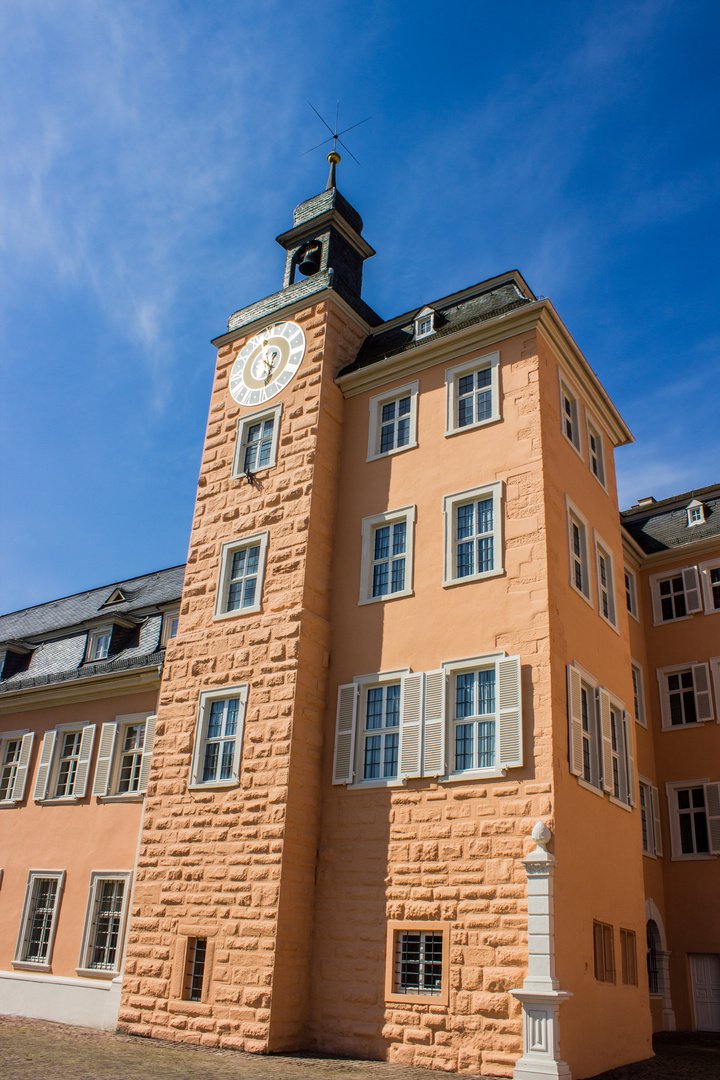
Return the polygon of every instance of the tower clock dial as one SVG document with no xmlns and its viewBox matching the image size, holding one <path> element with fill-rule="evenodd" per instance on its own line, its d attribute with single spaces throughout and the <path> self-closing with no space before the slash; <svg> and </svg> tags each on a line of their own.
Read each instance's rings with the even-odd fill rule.
<svg viewBox="0 0 720 1080">
<path fill-rule="evenodd" d="M 240 405 L 249 406 L 264 403 L 278 394 L 290 381 L 298 369 L 305 353 L 305 338 L 302 328 L 293 321 L 275 324 L 252 337 L 239 352 L 232 368 L 229 383 L 231 395 Z"/>
</svg>

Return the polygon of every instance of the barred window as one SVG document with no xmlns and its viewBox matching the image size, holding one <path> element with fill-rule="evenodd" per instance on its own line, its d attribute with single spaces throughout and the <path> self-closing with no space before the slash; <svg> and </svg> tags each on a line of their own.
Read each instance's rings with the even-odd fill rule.
<svg viewBox="0 0 720 1080">
<path fill-rule="evenodd" d="M 194 937 L 188 939 L 185 969 L 183 983 L 183 1000 L 194 1001 L 198 1002 L 202 1000 L 202 995 L 207 946 L 207 939 Z"/>
<path fill-rule="evenodd" d="M 443 933 L 433 932 L 400 931 L 397 936 L 396 963 L 396 988 L 399 993 L 408 994 L 439 995 L 442 988 L 442 967 Z"/>
</svg>

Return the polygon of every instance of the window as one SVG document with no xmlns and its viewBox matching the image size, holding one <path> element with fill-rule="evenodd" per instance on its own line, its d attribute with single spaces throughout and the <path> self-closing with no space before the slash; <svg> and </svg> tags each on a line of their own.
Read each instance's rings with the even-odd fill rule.
<svg viewBox="0 0 720 1080">
<path fill-rule="evenodd" d="M 65 871 L 57 871 L 33 870 L 29 872 L 20 930 L 13 966 L 19 968 L 49 970 L 60 902 L 64 884 Z"/>
<path fill-rule="evenodd" d="M 85 975 L 102 975 L 113 977 L 120 971 L 127 906 L 129 897 L 131 874 L 127 872 L 92 872 L 78 973 Z"/>
<path fill-rule="evenodd" d="M 675 570 L 669 574 L 658 574 L 651 576 L 650 581 L 652 595 L 654 620 L 655 624 L 687 617 L 702 610 L 698 573 L 695 566 Z"/>
<path fill-rule="evenodd" d="M 609 925 L 593 921 L 594 964 L 595 978 L 599 981 L 603 982 L 616 983 L 614 952 L 613 927 Z"/>
<path fill-rule="evenodd" d="M 246 476 L 276 466 L 282 404 L 242 417 L 238 421 L 235 452 L 232 473 L 234 477 Z"/>
<path fill-rule="evenodd" d="M 502 483 L 496 483 L 487 486 L 445 497 L 444 502 L 445 526 L 445 572 L 444 587 L 497 575 L 503 573 L 501 542 L 501 507 Z"/>
<path fill-rule="evenodd" d="M 598 610 L 601 617 L 616 630 L 616 622 L 614 577 L 614 563 L 613 556 L 596 533 L 595 538 L 597 585 L 598 591 Z M 574 550 L 572 558 L 577 559 Z"/>
<path fill-rule="evenodd" d="M 388 929 L 386 971 L 386 999 L 390 1001 L 410 1003 L 415 1000 L 427 1000 L 429 1004 L 443 1005 L 449 1002 L 449 929 L 448 924 L 417 923 L 390 923 Z"/>
<path fill-rule="evenodd" d="M 261 610 L 262 591 L 268 538 L 268 532 L 263 532 L 240 542 L 230 542 L 222 546 L 220 577 L 216 600 L 215 619 L 246 613 L 252 613 Z"/>
<path fill-rule="evenodd" d="M 630 568 L 626 564 L 624 568 L 624 577 L 626 606 L 627 610 L 636 620 L 639 619 L 639 613 L 637 597 L 637 581 L 635 572 Z"/>
<path fill-rule="evenodd" d="M 208 692 L 201 693 L 191 780 L 191 787 L 210 786 L 217 787 L 235 785 L 239 782 L 239 770 L 248 686 L 244 685 L 222 693 Z"/>
<path fill-rule="evenodd" d="M 415 507 L 411 506 L 362 520 L 362 558 L 360 604 L 412 594 L 412 575 L 413 531 L 415 516 Z"/>
<path fill-rule="evenodd" d="M 710 614 L 720 611 L 720 560 L 714 560 L 699 564 L 699 568 L 705 603 L 705 613 Z"/>
<path fill-rule="evenodd" d="M 102 660 L 108 658 L 112 634 L 112 627 L 105 627 L 92 632 L 89 636 L 87 651 L 87 662 Z"/>
<path fill-rule="evenodd" d="M 695 499 L 688 504 L 687 511 L 687 522 L 688 526 L 703 524 L 705 521 L 704 505 L 699 501 Z"/>
<path fill-rule="evenodd" d="M 621 957 L 621 976 L 623 985 L 638 986 L 637 969 L 637 959 L 636 936 L 634 931 L 621 928 L 620 933 Z"/>
<path fill-rule="evenodd" d="M 369 399 L 369 422 L 368 461 L 417 446 L 417 415 L 418 383 L 414 382 Z"/>
<path fill-rule="evenodd" d="M 500 419 L 499 386 L 499 353 L 496 352 L 446 370 L 447 435 L 484 425 Z"/>
<path fill-rule="evenodd" d="M 60 728 L 46 732 L 43 739 L 33 797 L 36 802 L 48 799 L 78 799 L 84 797 L 86 792 L 87 780 L 95 733 L 95 724 L 77 728 Z"/>
<path fill-rule="evenodd" d="M 454 771 L 493 769 L 495 765 L 496 745 L 496 674 L 494 665 L 490 668 L 457 673 L 453 680 L 454 766 Z"/>
<path fill-rule="evenodd" d="M 28 773 L 29 764 L 34 738 L 34 733 L 25 731 L 6 733 L 0 740 L 0 805 L 4 804 L 15 805 L 23 800 Z"/>
<path fill-rule="evenodd" d="M 603 437 L 600 432 L 598 427 L 587 417 L 588 451 L 589 449 L 589 466 L 591 471 L 602 487 L 605 488 L 605 474 L 604 451 Z"/>
<path fill-rule="evenodd" d="M 633 708 L 635 720 L 644 727 L 647 727 L 644 698 L 644 685 L 642 669 L 635 661 L 631 661 L 631 666 L 633 690 Z"/>
<path fill-rule="evenodd" d="M 588 550 L 588 522 L 566 495 L 566 503 L 568 530 L 570 584 L 592 607 Z"/>
<path fill-rule="evenodd" d="M 414 333 L 415 339 L 425 337 L 433 333 L 435 328 L 434 323 L 436 313 L 430 308 L 425 307 L 421 310 L 415 320 L 415 331 Z"/>
<path fill-rule="evenodd" d="M 365 690 L 362 701 L 363 715 L 362 780 L 395 779 L 398 773 L 399 733 L 401 693 L 401 684 L 398 680 L 384 685 L 368 686 Z"/>
<path fill-rule="evenodd" d="M 720 853 L 720 783 L 698 780 L 689 782 L 667 783 L 667 792 L 672 850 L 672 858 L 706 857 Z"/>
<path fill-rule="evenodd" d="M 179 617 L 180 611 L 179 607 L 167 611 L 163 614 L 163 618 L 161 638 L 161 645 L 165 646 L 168 641 L 176 637 L 178 632 Z"/>
<path fill-rule="evenodd" d="M 652 785 L 650 781 L 644 778 L 639 778 L 639 800 L 642 834 L 642 847 L 645 854 L 653 857 L 662 855 L 662 844 L 661 837 L 658 789 Z"/>
<path fill-rule="evenodd" d="M 183 1000 L 198 1002 L 202 1000 L 203 983 L 207 951 L 207 938 L 191 937 L 188 941 L 182 995 Z"/>
<path fill-rule="evenodd" d="M 98 756 L 92 792 L 96 797 L 115 796 L 135 797 L 146 794 L 147 789 L 157 717 L 142 713 L 116 717 L 116 721 L 102 724 Z"/>
<path fill-rule="evenodd" d="M 632 730 L 622 704 L 604 688 L 598 688 L 596 680 L 577 664 L 569 664 L 568 669 L 568 696 L 570 769 L 572 774 L 577 776 L 579 782 L 600 794 L 605 793 L 627 808 L 634 805 L 635 779 L 634 749 Z"/>
<path fill-rule="evenodd" d="M 579 400 L 577 395 L 566 381 L 560 376 L 560 397 L 562 424 L 562 430 L 564 435 L 582 459 L 582 453 L 580 437 L 579 414 Z"/>
<path fill-rule="evenodd" d="M 714 719 L 710 689 L 709 664 L 688 664 L 681 667 L 663 668 L 657 670 L 660 695 L 662 726 L 665 731 Z"/>
</svg>

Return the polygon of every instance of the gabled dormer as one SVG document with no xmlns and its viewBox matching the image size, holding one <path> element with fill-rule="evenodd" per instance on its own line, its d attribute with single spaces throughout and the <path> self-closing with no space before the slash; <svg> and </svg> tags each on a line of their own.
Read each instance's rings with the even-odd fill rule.
<svg viewBox="0 0 720 1080">
<path fill-rule="evenodd" d="M 414 339 L 417 340 L 428 337 L 436 331 L 437 327 L 436 323 L 437 317 L 437 313 L 432 307 L 426 306 L 419 311 L 414 320 Z"/>
<path fill-rule="evenodd" d="M 705 523 L 705 511 L 704 504 L 697 499 L 693 499 L 686 507 L 687 515 L 687 523 L 688 527 L 703 524 Z"/>
</svg>

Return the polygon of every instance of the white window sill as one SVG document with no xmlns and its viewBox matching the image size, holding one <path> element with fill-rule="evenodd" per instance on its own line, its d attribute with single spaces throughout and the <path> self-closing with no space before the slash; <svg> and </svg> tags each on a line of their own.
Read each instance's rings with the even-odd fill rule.
<svg viewBox="0 0 720 1080">
<path fill-rule="evenodd" d="M 618 626 L 609 619 L 605 617 L 603 613 L 598 610 L 598 614 L 602 621 L 612 629 L 615 633 L 619 635 L 619 630 Z"/>
<path fill-rule="evenodd" d="M 595 610 L 593 601 L 590 596 L 581 590 L 571 581 L 569 584 L 572 591 L 573 592 L 585 601 L 592 610 Z"/>
<path fill-rule="evenodd" d="M 693 730 L 699 730 L 705 727 L 706 724 L 712 721 L 697 721 L 693 722 L 673 725 L 661 726 L 661 732 L 671 732 Z"/>
<path fill-rule="evenodd" d="M 646 720 L 635 717 L 635 723 L 647 730 L 648 725 L 647 724 Z"/>
<path fill-rule="evenodd" d="M 460 578 L 447 579 L 442 582 L 442 588 L 448 588 L 504 575 L 504 566 L 491 571 L 475 574 L 468 575 Z"/>
<path fill-rule="evenodd" d="M 262 610 L 262 605 L 258 604 L 251 607 L 242 608 L 230 611 L 220 612 L 216 612 L 213 616 L 213 621 L 221 621 L 240 617 L 244 615 L 260 613 Z"/>
<path fill-rule="evenodd" d="M 80 801 L 80 797 L 76 796 L 59 796 L 55 797 L 46 798 L 39 800 L 34 800 L 40 805 L 51 805 L 76 804 Z"/>
<path fill-rule="evenodd" d="M 233 777 L 232 779 L 224 781 L 208 782 L 204 783 L 196 782 L 188 784 L 188 791 L 224 790 L 239 786 L 239 777 Z"/>
<path fill-rule="evenodd" d="M 627 608 L 627 605 L 626 608 L 628 615 L 632 617 L 638 624 L 640 624 L 640 620 L 639 615 L 635 612 Z"/>
<path fill-rule="evenodd" d="M 707 861 L 714 860 L 718 857 L 713 854 L 700 853 L 696 854 L 685 854 L 679 855 L 673 854 L 671 857 L 671 861 Z"/>
<path fill-rule="evenodd" d="M 479 779 L 502 779 L 506 778 L 507 768 L 503 767 L 494 767 L 487 769 L 471 769 L 454 772 L 439 778 L 444 782 L 455 782 Z"/>
<path fill-rule="evenodd" d="M 364 598 L 358 601 L 358 606 L 361 606 L 374 603 L 391 601 L 397 599 L 414 595 L 413 588 L 390 593 L 380 596 Z"/>
<path fill-rule="evenodd" d="M 610 493 L 605 482 L 601 481 L 596 475 L 590 467 L 590 472 L 593 477 L 601 488 L 605 493 L 606 495 Z"/>
<path fill-rule="evenodd" d="M 10 962 L 12 967 L 19 970 L 45 972 L 52 972 L 51 964 L 47 962 L 41 962 L 19 961 L 14 960 Z"/>
<path fill-rule="evenodd" d="M 104 803 L 135 803 L 142 802 L 146 796 L 142 793 L 132 792 L 126 793 L 118 793 L 111 795 L 97 796 L 99 802 Z"/>
<path fill-rule="evenodd" d="M 446 429 L 444 434 L 446 438 L 465 433 L 465 432 L 485 427 L 498 422 L 502 419 L 500 415 L 494 415 L 486 419 L 470 424 Z"/>
<path fill-rule="evenodd" d="M 19 805 L 19 801 L 13 800 L 2 800 L 0 803 L 0 809 L 11 808 Z"/>
<path fill-rule="evenodd" d="M 77 967 L 76 972 L 79 977 L 86 978 L 111 980 L 117 978 L 121 972 L 117 969 L 113 970 Z"/>
<path fill-rule="evenodd" d="M 643 850 L 642 854 L 645 857 L 655 860 L 658 858 L 657 853 L 652 852 Z"/>
<path fill-rule="evenodd" d="M 576 777 L 578 785 L 584 789 L 603 799 L 605 794 L 601 788 L 596 787 L 582 778 L 580 777 Z"/>
<path fill-rule="evenodd" d="M 561 432 L 564 439 L 572 448 L 578 456 L 580 460 L 584 462 L 584 457 L 581 448 L 577 445 L 569 438 L 564 429 L 564 424 Z"/>
<path fill-rule="evenodd" d="M 679 622 L 691 620 L 694 616 L 694 614 L 701 614 L 699 612 L 669 619 L 653 619 L 653 626 L 674 625 Z"/>
<path fill-rule="evenodd" d="M 417 448 L 418 444 L 416 441 L 404 445 L 384 452 L 379 452 L 375 454 L 367 456 L 366 461 L 367 462 L 385 459 L 404 452 L 410 450 Z"/>
<path fill-rule="evenodd" d="M 405 780 L 399 778 L 389 778 L 385 779 L 381 778 L 366 780 L 354 780 L 344 786 L 351 790 L 372 790 L 390 788 L 396 788 L 405 786 Z"/>
<path fill-rule="evenodd" d="M 626 811 L 630 812 L 633 810 L 633 806 L 617 798 L 613 795 L 608 794 L 608 798 L 610 802 Z"/>
</svg>

